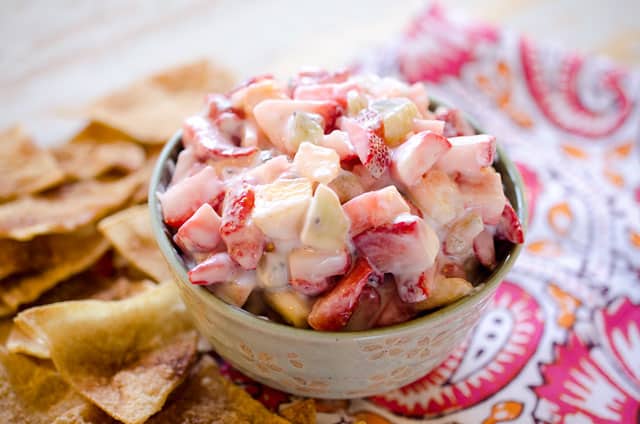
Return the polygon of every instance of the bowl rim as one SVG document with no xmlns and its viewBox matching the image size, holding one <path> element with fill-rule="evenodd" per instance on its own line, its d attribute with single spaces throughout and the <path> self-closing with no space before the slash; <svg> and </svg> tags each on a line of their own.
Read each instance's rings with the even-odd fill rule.
<svg viewBox="0 0 640 424">
<path fill-rule="evenodd" d="M 512 267 L 522 249 L 523 244 L 515 244 L 507 254 L 503 263 L 492 272 L 473 292 L 450 304 L 421 316 L 398 324 L 361 331 L 321 331 L 305 328 L 299 328 L 289 325 L 263 319 L 241 308 L 223 301 L 203 287 L 190 284 L 186 270 L 178 253 L 168 235 L 162 218 L 160 206 L 157 194 L 162 176 L 167 169 L 165 165 L 176 149 L 182 138 L 182 130 L 178 130 L 165 145 L 156 161 L 149 186 L 148 203 L 154 237 L 165 259 L 174 272 L 175 276 L 181 280 L 178 284 L 185 284 L 188 289 L 201 292 L 195 294 L 208 296 L 211 301 L 208 306 L 216 308 L 218 312 L 237 322 L 242 322 L 266 334 L 284 334 L 293 338 L 313 339 L 320 341 L 341 341 L 392 335 L 417 328 L 453 316 L 465 308 L 470 307 L 498 287 Z M 497 163 L 501 163 L 503 170 L 502 175 L 509 178 L 513 184 L 514 192 L 513 206 L 522 224 L 523 231 L 526 232 L 527 218 L 527 207 L 522 178 L 516 167 L 501 147 L 497 146 Z M 433 103 L 442 103 L 434 100 Z"/>
</svg>

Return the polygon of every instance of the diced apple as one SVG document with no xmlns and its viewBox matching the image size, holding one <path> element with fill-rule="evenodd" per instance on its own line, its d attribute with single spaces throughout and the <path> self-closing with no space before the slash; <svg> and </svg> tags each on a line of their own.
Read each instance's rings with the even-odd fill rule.
<svg viewBox="0 0 640 424">
<path fill-rule="evenodd" d="M 366 191 L 374 191 L 382 189 L 392 185 L 397 184 L 392 177 L 389 168 L 386 169 L 383 174 L 378 177 L 373 177 L 367 168 L 361 164 L 357 164 L 352 167 L 351 172 L 357 176 L 358 176 L 360 183 L 365 190 Z"/>
<path fill-rule="evenodd" d="M 479 175 L 471 179 L 464 179 L 460 181 L 458 185 L 463 198 L 465 207 L 478 212 L 482 217 L 483 222 L 488 225 L 496 225 L 500 220 L 507 200 L 504 193 L 500 174 L 496 172 L 493 168 L 488 167 L 482 169 Z"/>
<path fill-rule="evenodd" d="M 475 238 L 483 231 L 484 227 L 481 217 L 476 213 L 470 212 L 454 222 L 443 243 L 443 252 L 449 255 L 460 255 L 469 252 L 473 245 Z"/>
<path fill-rule="evenodd" d="M 413 123 L 412 132 L 416 133 L 424 131 L 430 131 L 443 136 L 444 131 L 445 121 L 424 119 L 414 118 Z"/>
<path fill-rule="evenodd" d="M 348 118 L 344 117 L 339 120 L 339 125 L 342 130 L 346 131 L 353 146 L 361 162 L 369 171 L 374 178 L 379 178 L 389 167 L 391 160 L 389 149 L 382 138 L 370 126 L 366 121 L 361 121 L 360 118 Z M 366 116 L 361 112 L 358 117 Z"/>
<path fill-rule="evenodd" d="M 450 109 L 443 107 L 437 107 L 435 114 L 435 119 L 445 121 L 444 136 L 448 137 L 465 136 L 469 136 L 475 134 L 474 130 L 464 117 L 460 111 L 456 109 Z"/>
<path fill-rule="evenodd" d="M 331 182 L 338 174 L 340 169 L 340 159 L 335 150 L 315 145 L 305 141 L 299 147 L 293 161 L 293 166 L 299 175 L 307 178 L 312 181 L 327 184 Z"/>
<path fill-rule="evenodd" d="M 275 100 L 264 100 L 254 107 L 254 116 L 259 126 L 264 132 L 272 143 L 280 150 L 284 150 L 287 133 L 289 118 L 296 112 L 303 112 L 316 114 L 322 116 L 323 120 L 323 128 L 324 132 L 331 131 L 340 112 L 339 106 L 336 102 L 330 101 L 296 100 L 277 99 Z"/>
<path fill-rule="evenodd" d="M 337 195 L 329 188 L 325 184 L 321 184 L 317 187 L 306 215 L 300 238 L 303 244 L 315 249 L 326 250 L 336 250 L 340 249 L 345 245 L 350 225 L 349 220 L 344 212 Z"/>
<path fill-rule="evenodd" d="M 388 187 L 375 191 L 364 193 L 351 199 L 342 206 L 351 223 L 350 232 L 354 237 L 367 229 L 392 223 L 396 217 L 410 211 L 409 207 L 404 199 L 395 186 L 388 186 Z"/>
<path fill-rule="evenodd" d="M 430 226 L 420 218 L 409 214 L 405 214 L 397 217 L 392 223 L 369 229 L 354 237 L 354 242 L 359 252 L 378 270 L 383 273 L 392 273 L 396 275 L 405 275 L 416 274 L 432 266 L 440 249 L 440 243 L 437 236 Z"/>
<path fill-rule="evenodd" d="M 276 239 L 298 239 L 301 231 L 305 215 L 312 198 L 312 189 L 310 181 L 304 177 L 296 179 L 279 179 L 270 184 L 263 185 L 257 187 L 256 205 L 253 211 L 253 220 L 266 236 Z"/>
<path fill-rule="evenodd" d="M 228 254 L 245 269 L 255 269 L 262 255 L 265 243 L 265 236 L 251 219 L 256 200 L 253 188 L 247 185 L 241 185 L 232 188 L 228 191 L 223 204 L 223 211 L 221 221 L 220 234 L 227 247 Z"/>
<path fill-rule="evenodd" d="M 208 285 L 234 281 L 243 269 L 231 258 L 227 252 L 221 252 L 211 256 L 191 269 L 188 273 L 189 279 L 193 285 Z"/>
<path fill-rule="evenodd" d="M 516 213 L 510 203 L 506 201 L 504 208 L 496 228 L 496 236 L 501 239 L 505 239 L 517 244 L 522 244 L 524 241 L 524 234 L 522 226 Z"/>
<path fill-rule="evenodd" d="M 381 297 L 382 309 L 376 323 L 376 327 L 382 327 L 405 322 L 412 318 L 417 313 L 411 304 L 403 302 L 399 296 L 396 284 L 390 276 L 382 285 L 377 288 L 378 291 Z"/>
<path fill-rule="evenodd" d="M 493 235 L 486 229 L 475 237 L 473 244 L 473 250 L 476 257 L 481 264 L 490 270 L 494 270 L 497 264 L 496 259 L 495 247 Z"/>
<path fill-rule="evenodd" d="M 219 233 L 221 222 L 220 217 L 210 205 L 205 203 L 180 227 L 173 238 L 176 244 L 185 252 L 192 253 L 212 252 L 218 245 L 221 239 Z"/>
<path fill-rule="evenodd" d="M 323 147 L 332 149 L 336 151 L 340 158 L 340 161 L 349 161 L 357 158 L 355 150 L 349 139 L 348 133 L 339 130 L 335 130 L 330 133 L 323 136 L 317 144 Z"/>
<path fill-rule="evenodd" d="M 283 290 L 279 291 L 266 291 L 264 294 L 266 300 L 270 307 L 274 310 L 288 323 L 298 328 L 304 328 L 308 327 L 307 318 L 310 313 L 312 305 L 312 301 L 306 296 L 292 290 Z"/>
<path fill-rule="evenodd" d="M 288 153 L 293 154 L 297 151 L 301 143 L 306 141 L 318 145 L 324 136 L 323 124 L 323 120 L 320 115 L 303 112 L 294 112 L 288 120 L 287 133 L 285 140 L 285 148 Z"/>
<path fill-rule="evenodd" d="M 410 196 L 414 203 L 421 209 L 425 216 L 428 216 L 440 225 L 445 225 L 455 219 L 463 210 L 464 205 L 462 196 L 456 183 L 450 179 L 448 175 L 441 171 L 436 169 L 431 169 L 415 184 L 409 187 Z"/>
<path fill-rule="evenodd" d="M 349 331 L 360 331 L 370 329 L 375 325 L 382 310 L 381 307 L 381 297 L 376 288 L 370 285 L 366 285 L 360 295 L 355 309 L 344 330 Z"/>
<path fill-rule="evenodd" d="M 438 168 L 451 175 L 461 175 L 469 178 L 473 178 L 479 175 L 482 169 L 492 165 L 494 159 L 496 148 L 495 137 L 484 134 L 478 135 L 459 137 L 452 137 L 448 139 L 451 144 L 451 149 L 438 160 L 437 164 Z"/>
<path fill-rule="evenodd" d="M 273 252 L 265 252 L 262 257 L 256 269 L 256 275 L 258 283 L 261 288 L 270 289 L 285 287 L 289 284 L 289 276 L 288 253 L 275 251 Z"/>
<path fill-rule="evenodd" d="M 187 176 L 180 181 L 168 188 L 166 192 L 162 193 L 158 193 L 158 198 L 161 204 L 164 222 L 171 227 L 176 228 L 180 227 L 202 204 L 207 203 L 216 208 L 220 203 L 224 194 L 224 186 L 218 179 L 217 175 L 214 169 L 207 166 L 191 176 Z"/>
<path fill-rule="evenodd" d="M 435 133 L 428 131 L 424 131 L 411 136 L 408 140 L 399 146 L 392 152 L 391 175 L 407 187 L 416 184 L 419 180 L 436 162 L 441 157 L 452 147 L 447 139 Z"/>
<path fill-rule="evenodd" d="M 360 183 L 359 177 L 351 172 L 341 169 L 336 178 L 329 183 L 328 187 L 334 191 L 342 204 L 363 193 L 364 189 Z"/>
<path fill-rule="evenodd" d="M 182 138 L 184 146 L 191 148 L 198 159 L 202 160 L 246 157 L 257 154 L 257 148 L 252 146 L 248 147 L 241 147 L 234 144 L 209 120 L 202 116 L 193 116 L 186 119 L 183 125 L 183 134 Z"/>
<path fill-rule="evenodd" d="M 390 98 L 388 99 L 380 99 L 372 101 L 368 107 L 381 114 L 383 119 L 384 137 L 385 142 L 390 146 L 396 146 L 403 142 L 408 134 L 412 131 L 413 125 L 413 121 L 418 115 L 418 110 L 415 104 L 407 98 Z"/>
<path fill-rule="evenodd" d="M 358 89 L 358 87 L 355 83 L 347 81 L 347 82 L 336 83 L 314 84 L 301 85 L 295 88 L 293 95 L 293 98 L 297 100 L 329 100 L 336 101 L 341 107 L 346 108 L 347 106 L 347 93 Z"/>
<path fill-rule="evenodd" d="M 206 166 L 206 164 L 198 161 L 192 149 L 188 148 L 181 151 L 178 155 L 170 184 L 173 185 L 185 178 L 185 177 L 193 175 Z"/>
<path fill-rule="evenodd" d="M 234 108 L 241 110 L 245 113 L 246 116 L 253 116 L 253 110 L 256 105 L 261 102 L 268 99 L 288 99 L 283 87 L 274 79 L 264 79 L 259 81 L 252 83 L 241 89 L 235 92 L 231 96 L 231 102 Z"/>
<path fill-rule="evenodd" d="M 286 155 L 281 155 L 270 159 L 254 168 L 249 170 L 246 175 L 248 180 L 256 183 L 257 184 L 270 184 L 283 174 L 291 169 L 291 164 Z"/>
<path fill-rule="evenodd" d="M 303 294 L 315 296 L 325 291 L 328 287 L 330 282 L 329 278 L 334 276 L 343 274 L 347 272 L 351 263 L 351 257 L 349 252 L 345 248 L 335 251 L 322 251 L 304 247 L 292 250 L 289 256 L 289 267 L 290 283 L 292 287 Z"/>
<path fill-rule="evenodd" d="M 206 288 L 215 294 L 220 299 L 230 304 L 240 307 L 244 305 L 256 286 L 256 282 L 255 271 L 245 271 L 240 272 L 238 276 L 234 280 L 213 285 L 207 286 Z"/>
<path fill-rule="evenodd" d="M 469 294 L 473 289 L 472 283 L 462 278 L 451 278 L 437 277 L 435 281 L 429 297 L 425 300 L 416 304 L 415 305 L 416 310 L 428 310 L 447 305 Z"/>
<path fill-rule="evenodd" d="M 365 258 L 358 258 L 353 268 L 344 276 L 340 280 L 330 291 L 322 295 L 314 304 L 311 312 L 308 317 L 308 322 L 312 328 L 322 331 L 337 331 L 345 327 L 352 315 L 362 291 L 367 284 L 374 284 L 380 281 L 381 277 L 371 266 Z"/>
</svg>

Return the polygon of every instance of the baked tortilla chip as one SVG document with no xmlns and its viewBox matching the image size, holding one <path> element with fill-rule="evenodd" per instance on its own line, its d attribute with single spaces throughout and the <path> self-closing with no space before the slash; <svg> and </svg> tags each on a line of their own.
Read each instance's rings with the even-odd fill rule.
<svg viewBox="0 0 640 424">
<path fill-rule="evenodd" d="M 156 144 L 165 142 L 180 128 L 185 117 L 196 112 L 203 107 L 205 93 L 226 91 L 232 87 L 234 82 L 229 72 L 213 65 L 206 61 L 200 61 L 172 69 L 135 83 L 120 91 L 101 99 L 88 108 L 87 114 L 90 119 L 120 130 L 143 143 Z"/>
<path fill-rule="evenodd" d="M 61 379 L 57 372 L 44 362 L 32 359 L 22 355 L 8 353 L 4 348 L 0 346 L 0 422 L 5 423 L 40 424 L 47 424 L 55 422 L 58 417 L 86 403 L 86 401 Z"/>
<path fill-rule="evenodd" d="M 204 356 L 193 369 L 187 380 L 179 387 L 174 392 L 163 409 L 148 420 L 146 424 L 171 424 L 175 423 L 188 424 L 221 423 L 260 423 L 287 424 L 286 420 L 272 413 L 240 387 L 236 386 L 220 374 L 214 360 L 208 356 Z"/>
<path fill-rule="evenodd" d="M 23 331 L 20 326 L 14 324 L 6 340 L 6 348 L 12 353 L 23 353 L 37 358 L 46 359 L 50 359 L 50 353 L 46 342 Z"/>
<path fill-rule="evenodd" d="M 152 231 L 148 209 L 146 205 L 139 205 L 123 210 L 100 221 L 98 228 L 111 243 L 119 253 L 123 256 L 134 266 L 159 282 L 165 280 L 172 279 L 172 274 L 157 245 Z"/>
<path fill-rule="evenodd" d="M 185 310 L 172 283 L 165 283 L 129 299 L 114 301 L 87 300 L 63 302 L 31 308 L 20 313 L 15 319 L 16 325 L 29 329 L 48 345 L 52 361 L 62 377 L 76 390 L 111 416 L 128 424 L 139 424 L 160 410 L 171 392 L 183 381 L 196 354 L 197 333 L 192 329 Z"/>
<path fill-rule="evenodd" d="M 36 196 L 28 196 L 0 205 L 0 237 L 22 240 L 29 240 L 36 236 L 44 234 L 69 232 L 101 218 L 113 210 L 118 208 L 128 201 L 137 188 L 142 184 L 142 176 L 135 173 L 119 179 L 108 181 L 87 180 L 65 185 L 52 191 Z"/>
<path fill-rule="evenodd" d="M 316 409 L 315 402 L 312 398 L 303 400 L 297 401 L 280 409 L 280 414 L 293 423 L 298 424 L 316 424 Z"/>
<path fill-rule="evenodd" d="M 129 173 L 137 170 L 145 164 L 145 152 L 143 148 L 130 140 L 126 135 L 112 129 L 96 123 L 91 123 L 73 138 L 71 142 L 54 148 L 52 152 L 65 175 L 69 178 L 82 180 L 99 176 L 114 170 Z"/>
<path fill-rule="evenodd" d="M 99 233 L 92 228 L 87 228 L 80 232 L 67 235 L 69 239 L 64 252 L 60 252 L 60 256 L 54 265 L 39 271 L 15 275 L 0 281 L 0 301 L 7 306 L 9 313 L 15 311 L 20 305 L 35 301 L 41 294 L 55 286 L 59 282 L 86 269 L 95 262 L 107 251 L 109 244 Z M 0 317 L 3 313 L 0 309 Z"/>
<path fill-rule="evenodd" d="M 0 199 L 4 199 L 20 195 L 36 192 L 54 186 L 63 180 L 64 174 L 51 153 L 36 146 L 22 131 L 19 127 L 13 127 L 0 133 L 0 144 L 2 151 L 0 158 Z"/>
</svg>

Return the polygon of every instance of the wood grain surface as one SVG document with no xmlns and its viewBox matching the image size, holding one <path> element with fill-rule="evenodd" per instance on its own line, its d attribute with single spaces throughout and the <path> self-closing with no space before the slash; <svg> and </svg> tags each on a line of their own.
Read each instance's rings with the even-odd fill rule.
<svg viewBox="0 0 640 424">
<path fill-rule="evenodd" d="M 324 0 L 318 3 L 289 0 L 179 0 L 150 1 L 144 0 L 77 1 L 71 0 L 0 0 L 0 129 L 19 121 L 43 144 L 59 142 L 79 122 L 74 117 L 74 108 L 129 82 L 170 65 L 205 57 L 227 65 L 241 77 L 262 72 L 273 72 L 285 76 L 302 65 L 339 66 L 399 33 L 407 23 L 427 2 L 420 0 Z M 491 0 L 485 1 L 451 0 L 442 4 L 474 17 L 504 25 L 533 37 L 590 53 L 606 54 L 627 65 L 636 66 L 640 61 L 640 0 L 601 1 L 595 0 Z"/>
</svg>

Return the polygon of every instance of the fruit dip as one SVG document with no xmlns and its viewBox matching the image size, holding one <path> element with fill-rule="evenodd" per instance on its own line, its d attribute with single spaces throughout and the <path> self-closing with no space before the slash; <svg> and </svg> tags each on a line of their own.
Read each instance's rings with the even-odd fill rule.
<svg viewBox="0 0 640 424">
<path fill-rule="evenodd" d="M 223 300 L 270 319 L 322 331 L 361 330 L 404 322 L 427 310 L 446 305 L 470 293 L 497 264 L 496 247 L 523 242 L 523 232 L 516 213 L 505 196 L 500 175 L 492 166 L 496 149 L 494 136 L 476 133 L 457 109 L 431 106 L 424 86 L 376 76 L 314 70 L 300 72 L 286 84 L 268 76 L 255 77 L 226 94 L 210 94 L 204 112 L 184 120 L 181 150 L 167 191 L 158 194 L 164 221 L 184 259 L 191 283 L 204 286 Z"/>
</svg>

